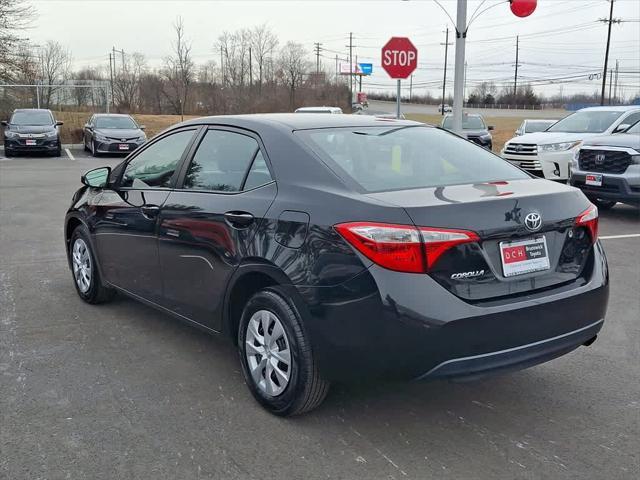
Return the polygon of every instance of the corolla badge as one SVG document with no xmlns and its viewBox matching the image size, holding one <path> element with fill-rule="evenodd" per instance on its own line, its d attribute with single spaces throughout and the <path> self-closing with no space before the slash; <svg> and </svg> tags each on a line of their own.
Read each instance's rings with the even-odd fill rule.
<svg viewBox="0 0 640 480">
<path fill-rule="evenodd" d="M 542 219 L 541 215 L 535 212 L 530 212 L 532 213 L 527 214 L 524 221 L 525 226 L 529 231 L 534 232 L 538 231 L 542 225 Z"/>
</svg>

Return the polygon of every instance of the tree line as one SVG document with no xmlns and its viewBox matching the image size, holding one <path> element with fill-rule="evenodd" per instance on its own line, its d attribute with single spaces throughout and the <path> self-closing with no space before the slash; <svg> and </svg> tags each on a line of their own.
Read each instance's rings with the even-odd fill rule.
<svg viewBox="0 0 640 480">
<path fill-rule="evenodd" d="M 32 85 L 41 84 L 39 88 L 31 87 L 3 88 L 0 98 L 5 113 L 16 107 L 34 107 L 38 100 L 42 108 L 104 111 L 108 103 L 111 111 L 159 114 L 229 114 L 255 112 L 290 111 L 300 106 L 322 104 L 348 108 L 349 94 L 346 80 L 336 81 L 315 68 L 309 60 L 309 53 L 302 44 L 290 41 L 282 43 L 270 27 L 264 24 L 249 28 L 222 32 L 211 45 L 212 59 L 200 64 L 195 62 L 183 19 L 179 17 L 174 21 L 171 51 L 158 67 L 150 67 L 144 54 L 137 52 L 123 52 L 114 56 L 114 68 L 107 62 L 74 70 L 72 53 L 58 42 L 51 40 L 37 47 L 18 34 L 24 33 L 22 19 L 35 12 L 24 0 L 0 0 L 0 43 L 7 48 L 0 49 L 0 83 Z"/>
</svg>

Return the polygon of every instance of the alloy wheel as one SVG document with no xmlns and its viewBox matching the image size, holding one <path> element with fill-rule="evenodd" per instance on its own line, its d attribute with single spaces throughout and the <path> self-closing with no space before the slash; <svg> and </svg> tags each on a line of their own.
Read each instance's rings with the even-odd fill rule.
<svg viewBox="0 0 640 480">
<path fill-rule="evenodd" d="M 72 255 L 72 262 L 74 277 L 79 290 L 83 293 L 87 293 L 91 286 L 92 268 L 91 257 L 87 246 L 84 240 L 78 237 L 73 244 Z"/>
<path fill-rule="evenodd" d="M 286 332 L 281 322 L 275 314 L 267 310 L 259 310 L 253 314 L 247 325 L 245 340 L 245 354 L 250 373 L 257 387 L 264 393 L 270 396 L 278 396 L 285 390 L 290 381 L 292 370 L 292 357 Z"/>
</svg>

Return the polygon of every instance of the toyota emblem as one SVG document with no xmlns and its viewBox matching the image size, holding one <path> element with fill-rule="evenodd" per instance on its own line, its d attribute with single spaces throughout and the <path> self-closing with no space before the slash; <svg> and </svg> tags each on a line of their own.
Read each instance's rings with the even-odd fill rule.
<svg viewBox="0 0 640 480">
<path fill-rule="evenodd" d="M 604 162 L 606 157 L 604 153 L 600 153 L 595 155 L 595 161 L 596 165 L 602 165 Z"/>
<path fill-rule="evenodd" d="M 533 232 L 537 231 L 541 228 L 542 224 L 542 219 L 541 215 L 535 212 L 530 212 L 532 213 L 527 214 L 524 222 L 525 226 L 529 231 Z"/>
</svg>

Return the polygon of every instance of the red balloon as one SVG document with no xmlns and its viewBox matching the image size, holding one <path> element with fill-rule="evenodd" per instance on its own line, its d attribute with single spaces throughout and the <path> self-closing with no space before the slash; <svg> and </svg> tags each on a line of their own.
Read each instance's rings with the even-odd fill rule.
<svg viewBox="0 0 640 480">
<path fill-rule="evenodd" d="M 526 17 L 530 15 L 535 11 L 537 4 L 537 0 L 509 0 L 511 10 L 516 16 L 521 17 Z"/>
</svg>

